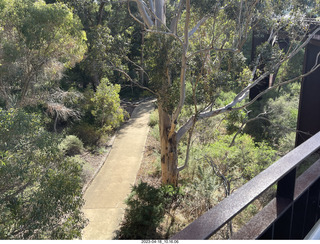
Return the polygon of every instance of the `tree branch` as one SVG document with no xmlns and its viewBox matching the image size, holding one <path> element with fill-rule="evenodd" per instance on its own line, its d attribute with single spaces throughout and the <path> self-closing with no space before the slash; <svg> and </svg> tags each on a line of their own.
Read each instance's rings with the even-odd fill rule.
<svg viewBox="0 0 320 244">
<path fill-rule="evenodd" d="M 202 18 L 193 28 L 188 34 L 188 37 L 191 38 L 193 34 L 197 31 L 199 27 L 205 23 L 210 16 L 206 16 Z"/>
<path fill-rule="evenodd" d="M 205 159 L 210 166 L 211 166 L 214 173 L 214 174 L 220 178 L 223 184 L 225 192 L 225 197 L 228 197 L 231 193 L 231 181 L 233 181 L 233 179 L 229 179 L 222 173 L 221 172 L 218 167 L 213 161 L 213 160 L 206 155 L 205 158 Z M 231 219 L 228 223 L 228 227 L 230 232 L 230 236 L 228 235 L 229 238 L 233 233 L 232 221 Z"/>
<path fill-rule="evenodd" d="M 10 194 L 11 195 L 6 195 L 5 197 L 0 200 L 3 201 L 8 201 L 13 197 L 15 197 L 22 192 L 29 186 L 33 183 L 32 181 L 28 181 L 27 183 L 23 185 L 18 189 L 14 190 L 16 191 Z"/>
<path fill-rule="evenodd" d="M 212 168 L 215 175 L 219 177 L 221 179 L 224 186 L 225 192 L 225 197 L 229 196 L 230 194 L 230 183 L 226 176 L 225 177 L 223 173 L 220 172 L 219 168 L 218 170 L 218 167 L 209 156 L 205 155 L 204 159 Z"/>
<path fill-rule="evenodd" d="M 196 95 L 196 91 L 199 81 L 203 74 L 205 65 L 206 65 L 206 62 L 208 59 L 206 54 L 203 62 L 200 73 L 199 73 L 197 78 L 192 87 L 193 93 L 193 100 L 195 112 L 195 114 L 198 114 L 197 102 Z M 186 168 L 188 165 L 190 149 L 191 140 L 195 125 L 195 121 L 193 124 L 193 125 L 189 131 L 189 136 L 188 140 L 186 156 L 184 166 L 183 166 L 179 168 L 178 169 L 179 172 Z M 196 119 L 196 117 L 193 118 Z M 180 138 L 179 139 L 180 141 Z"/>
<path fill-rule="evenodd" d="M 125 57 L 125 60 L 129 61 L 130 63 L 138 68 L 138 70 L 143 72 L 144 75 L 145 73 L 148 78 L 149 79 L 150 79 L 148 74 L 144 69 L 144 68 L 137 64 L 129 58 L 127 57 Z"/>
<path fill-rule="evenodd" d="M 150 10 L 153 14 L 155 13 L 154 0 L 149 0 Z"/>
<path fill-rule="evenodd" d="M 177 171 L 178 169 L 178 173 L 179 172 L 183 170 L 187 167 L 188 167 L 188 165 L 190 150 L 191 140 L 194 128 L 194 125 L 189 132 L 189 134 L 187 146 L 186 156 L 184 165 L 180 167 L 178 167 Z"/>
<path fill-rule="evenodd" d="M 269 75 L 270 75 L 270 71 L 265 73 L 257 79 L 251 84 L 249 85 L 238 94 L 232 102 L 225 106 L 217 109 L 208 111 L 211 106 L 208 106 L 205 111 L 200 113 L 195 121 L 193 116 L 181 127 L 177 133 L 177 141 L 179 141 L 182 137 L 193 125 L 197 120 L 206 118 L 215 116 L 222 113 L 238 110 L 242 109 L 254 103 L 257 99 L 271 90 L 284 85 L 300 79 L 305 77 L 309 75 L 317 69 L 320 65 L 319 63 L 317 65 L 320 54 L 319 52 L 316 58 L 315 64 L 312 69 L 308 72 L 292 79 L 282 82 L 272 86 L 260 93 L 254 98 L 249 102 L 239 107 L 234 107 L 239 103 L 245 99 L 249 93 L 250 89 L 259 83 L 263 79 Z M 278 67 L 284 62 L 298 53 L 301 49 L 305 47 L 312 38 L 320 29 L 320 27 L 315 31 L 314 31 L 300 47 L 300 48 L 295 50 L 292 54 L 289 55 L 278 64 L 273 67 Z"/>
<path fill-rule="evenodd" d="M 183 46 L 184 44 L 182 40 L 176 35 L 174 33 L 162 31 L 154 30 L 150 29 L 146 29 L 146 33 L 147 32 L 158 34 L 162 34 L 167 35 L 174 37 L 177 41 L 178 40 L 181 45 Z"/>
<path fill-rule="evenodd" d="M 155 9 L 156 25 L 157 27 L 161 27 L 161 25 L 162 25 L 166 26 L 165 21 L 166 23 L 165 8 L 165 0 L 156 0 L 155 3 Z"/>
<path fill-rule="evenodd" d="M 234 146 L 235 140 L 238 135 L 242 130 L 247 123 L 248 125 L 248 123 L 259 119 L 263 119 L 269 121 L 269 119 L 262 117 L 259 116 L 266 115 L 267 113 L 268 112 L 264 112 L 257 115 L 257 116 L 248 120 L 246 118 L 244 119 L 243 120 L 242 124 L 234 136 L 229 146 L 230 147 Z M 248 111 L 246 115 L 247 117 L 250 111 L 249 112 Z"/>
<path fill-rule="evenodd" d="M 250 89 L 257 85 L 258 83 L 272 73 L 268 71 L 267 71 L 253 82 L 250 84 L 239 93 L 232 102 L 224 107 L 221 108 L 213 111 L 205 112 L 201 114 L 200 113 L 200 117 L 210 117 L 216 114 L 216 113 L 220 113 L 226 110 L 229 110 L 237 104 L 244 100 L 249 93 Z M 287 56 L 272 67 L 272 70 L 277 70 L 284 62 L 288 60 L 294 56 L 303 48 L 307 45 L 315 34 L 319 31 L 320 31 L 320 27 L 313 32 L 301 46 L 288 55 Z M 310 70 L 310 71 L 303 75 L 297 77 L 286 82 L 280 83 L 279 87 L 280 86 L 289 83 L 293 81 L 304 77 L 310 74 L 316 69 L 315 66 Z M 256 71 L 257 65 L 256 66 L 253 72 L 252 77 L 253 77 Z M 266 93 L 266 92 L 270 90 L 268 89 L 262 94 L 258 94 L 260 95 L 259 97 Z M 318 53 L 315 64 L 316 66 L 319 55 Z M 271 34 L 268 41 L 269 41 L 272 36 Z M 252 101 L 252 102 L 256 100 L 257 98 L 253 100 Z"/>
<path fill-rule="evenodd" d="M 249 102 L 242 106 L 238 107 L 232 108 L 232 110 L 237 110 L 241 109 L 250 105 L 257 100 L 257 99 L 265 94 L 271 90 L 275 89 L 279 87 L 292 82 L 298 80 L 307 76 L 314 72 L 314 71 L 320 67 L 320 64 L 317 64 L 308 72 L 304 74 L 289 80 L 282 82 L 278 83 L 278 84 L 268 88 L 262 92 L 260 93 L 254 98 Z M 318 53 L 317 57 L 317 61 L 318 60 L 320 53 Z"/>
<path fill-rule="evenodd" d="M 157 95 L 156 93 L 147 87 L 146 87 L 142 85 L 137 82 L 136 82 L 124 71 L 118 68 L 115 67 L 111 67 L 115 70 L 125 75 L 126 78 L 131 82 L 141 88 L 147 90 L 152 93 L 152 94 Z"/>
<path fill-rule="evenodd" d="M 182 10 L 184 5 L 184 1 L 179 1 L 179 3 L 176 9 L 175 17 L 173 17 L 170 27 L 170 30 L 175 34 L 177 34 L 177 27 L 179 19 L 182 13 Z"/>
<path fill-rule="evenodd" d="M 215 51 L 226 52 L 239 52 L 239 50 L 237 49 L 220 48 L 215 47 L 211 47 L 203 49 L 202 49 L 195 52 L 191 54 L 186 58 L 189 59 L 194 56 L 200 53 L 201 53 L 213 50 Z"/>
<path fill-rule="evenodd" d="M 183 50 L 181 60 L 181 64 L 180 85 L 180 95 L 179 102 L 177 108 L 172 117 L 172 123 L 171 128 L 169 134 L 170 135 L 174 133 L 177 122 L 177 120 L 180 114 L 185 101 L 186 91 L 186 84 L 185 84 L 187 65 L 187 57 L 186 57 L 188 49 L 189 43 L 189 38 L 188 34 L 189 30 L 190 12 L 191 7 L 190 2 L 190 0 L 186 0 L 186 17 L 184 31 L 184 39 Z"/>
<path fill-rule="evenodd" d="M 102 1 L 100 4 L 98 14 L 98 25 L 100 25 L 102 21 L 102 18 L 103 8 L 106 2 Z"/>
<path fill-rule="evenodd" d="M 154 23 L 149 15 L 146 10 L 147 5 L 146 4 L 143 0 L 128 0 L 128 2 L 131 1 L 136 2 L 136 3 L 138 7 L 139 13 L 140 13 L 142 18 L 144 22 L 148 27 L 148 28 L 152 28 L 150 27 L 154 26 Z M 138 19 L 134 17 L 136 20 Z M 141 21 L 138 22 L 141 23 Z"/>
<path fill-rule="evenodd" d="M 140 25 L 145 26 L 145 23 L 144 23 L 137 18 L 133 15 L 130 9 L 129 2 L 130 1 L 127 1 L 128 5 L 128 11 L 130 15 L 134 20 L 140 24 Z"/>
</svg>

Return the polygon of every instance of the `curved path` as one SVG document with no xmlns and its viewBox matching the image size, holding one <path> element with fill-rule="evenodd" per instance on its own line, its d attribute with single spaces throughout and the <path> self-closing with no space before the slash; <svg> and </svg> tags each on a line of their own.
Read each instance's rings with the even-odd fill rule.
<svg viewBox="0 0 320 244">
<path fill-rule="evenodd" d="M 123 216 L 125 207 L 124 200 L 131 191 L 131 187 L 134 183 L 138 172 L 143 155 L 144 147 L 149 129 L 148 124 L 149 120 L 149 116 L 154 107 L 153 104 L 154 101 L 147 101 L 138 105 L 134 110 L 129 121 L 120 128 L 115 139 L 110 152 L 104 164 L 84 194 L 85 204 L 82 210 L 87 218 L 89 219 L 89 223 L 83 232 L 82 240 L 111 240 L 114 236 L 114 231 L 118 229 L 119 224 Z"/>
</svg>

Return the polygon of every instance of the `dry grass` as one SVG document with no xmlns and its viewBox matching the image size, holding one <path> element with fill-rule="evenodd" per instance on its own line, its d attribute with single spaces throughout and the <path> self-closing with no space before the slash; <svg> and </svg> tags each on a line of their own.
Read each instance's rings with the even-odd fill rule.
<svg viewBox="0 0 320 244">
<path fill-rule="evenodd" d="M 147 183 L 150 185 L 155 186 L 159 186 L 161 183 L 161 179 L 160 160 L 159 162 L 160 154 L 160 142 L 155 139 L 151 134 L 151 130 L 150 130 L 147 137 L 145 149 L 143 154 L 143 158 L 136 178 L 136 182 L 135 183 L 137 184 L 142 181 Z"/>
</svg>

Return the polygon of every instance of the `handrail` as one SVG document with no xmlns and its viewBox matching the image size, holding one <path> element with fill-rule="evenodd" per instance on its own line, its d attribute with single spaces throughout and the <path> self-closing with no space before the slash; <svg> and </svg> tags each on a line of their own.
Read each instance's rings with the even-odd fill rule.
<svg viewBox="0 0 320 244">
<path fill-rule="evenodd" d="M 319 132 L 305 142 L 288 153 L 259 174 L 222 201 L 217 205 L 205 213 L 180 232 L 171 237 L 171 239 L 184 239 L 188 240 L 197 239 L 207 239 L 211 236 L 258 197 L 270 187 L 284 177 L 294 169 L 306 158 L 314 152 L 320 147 L 320 132 Z"/>
<path fill-rule="evenodd" d="M 320 220 L 319 220 L 310 231 L 304 239 L 305 240 L 320 240 Z"/>
</svg>

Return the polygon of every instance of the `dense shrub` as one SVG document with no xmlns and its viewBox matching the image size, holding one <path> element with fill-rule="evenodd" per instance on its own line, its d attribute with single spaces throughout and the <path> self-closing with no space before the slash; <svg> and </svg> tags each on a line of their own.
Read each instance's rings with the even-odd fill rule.
<svg viewBox="0 0 320 244">
<path fill-rule="evenodd" d="M 249 135 L 244 134 L 237 137 L 233 146 L 230 145 L 234 135 L 221 135 L 216 137 L 214 142 L 205 144 L 194 144 L 191 150 L 191 156 L 188 169 L 181 171 L 180 182 L 184 184 L 185 197 L 182 201 L 182 211 L 185 217 L 188 221 L 192 221 L 200 216 L 226 197 L 236 189 L 255 176 L 277 159 L 276 151 L 264 143 L 255 143 Z M 221 174 L 225 178 L 222 180 Z"/>
<path fill-rule="evenodd" d="M 69 135 L 60 143 L 59 148 L 60 149 L 68 156 L 73 156 L 82 152 L 83 148 L 83 144 L 81 140 L 77 137 L 73 135 Z"/>
<path fill-rule="evenodd" d="M 300 88 L 300 83 L 291 83 L 282 87 L 276 91 L 272 91 L 265 95 L 258 101 L 249 106 L 248 108 L 251 112 L 249 115 L 250 119 L 256 117 L 258 114 L 265 113 L 264 119 L 258 119 L 248 123 L 244 128 L 244 132 L 251 135 L 255 138 L 255 141 L 266 141 L 276 148 L 280 150 L 279 144 L 291 133 L 296 131 L 296 126 L 298 115 L 299 98 Z M 294 145 L 294 141 L 291 141 L 291 149 Z"/>
<path fill-rule="evenodd" d="M 218 139 L 215 143 L 208 145 L 203 153 L 213 158 L 217 164 L 221 164 L 228 172 L 234 174 L 237 172 L 246 180 L 249 180 L 266 168 L 272 163 L 276 160 L 276 151 L 269 146 L 265 143 L 255 143 L 252 137 L 248 135 L 244 134 L 237 137 L 234 145 L 230 147 L 230 143 L 234 135 L 228 136 L 223 136 Z"/>
<path fill-rule="evenodd" d="M 158 239 L 162 237 L 157 233 L 157 229 L 164 217 L 166 210 L 172 202 L 173 198 L 180 194 L 179 190 L 175 189 L 171 186 L 167 186 L 158 188 L 148 185 L 147 183 L 141 182 L 140 184 L 133 186 L 132 191 L 130 195 L 126 201 L 127 207 L 124 218 L 123 222 L 121 224 L 120 228 L 117 232 L 116 239 Z"/>
<path fill-rule="evenodd" d="M 186 185 L 184 189 L 185 195 L 182 205 L 183 206 L 182 211 L 186 217 L 185 217 L 189 223 L 193 221 L 214 206 L 221 198 L 219 194 L 219 183 L 217 177 L 213 173 L 211 169 L 202 163 L 200 163 L 194 170 L 190 175 L 190 183 Z"/>
<path fill-rule="evenodd" d="M 101 81 L 92 99 L 91 100 L 93 104 L 93 109 L 91 112 L 95 119 L 97 124 L 103 132 L 109 132 L 114 129 L 120 126 L 120 123 L 124 121 L 124 112 L 120 105 L 120 99 L 119 95 L 120 89 L 120 85 L 116 84 L 116 85 L 111 84 L 107 78 L 101 79 Z"/>
<path fill-rule="evenodd" d="M 81 231 L 85 225 L 85 220 L 81 210 L 83 205 L 82 192 L 82 181 L 81 177 L 82 169 L 82 165 L 74 158 L 64 156 L 59 149 L 58 145 L 61 140 L 58 135 L 46 132 L 41 125 L 41 121 L 39 115 L 25 113 L 24 111 L 15 109 L 5 110 L 0 110 L 0 239 L 72 239 L 81 237 Z"/>
<path fill-rule="evenodd" d="M 84 146 L 95 146 L 101 137 L 101 133 L 95 126 L 88 123 L 81 123 L 79 124 L 74 126 L 70 131 L 70 133 L 76 135 L 84 144 Z"/>
</svg>

